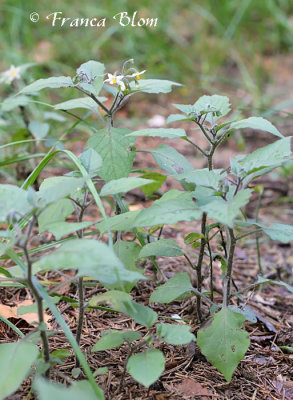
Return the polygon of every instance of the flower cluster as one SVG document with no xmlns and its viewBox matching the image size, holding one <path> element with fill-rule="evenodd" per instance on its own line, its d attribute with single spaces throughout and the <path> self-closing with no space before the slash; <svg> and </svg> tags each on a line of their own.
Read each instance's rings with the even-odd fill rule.
<svg viewBox="0 0 293 400">
<path fill-rule="evenodd" d="M 110 73 L 108 73 L 108 78 L 104 80 L 104 83 L 108 83 L 112 85 L 116 85 L 121 89 L 119 90 L 125 91 L 130 86 L 130 82 L 134 80 L 137 84 L 137 82 L 146 71 L 147 70 L 139 71 L 141 72 L 138 71 L 134 68 L 130 68 L 126 71 L 125 72 L 126 66 L 127 64 L 132 63 L 134 63 L 132 59 L 125 62 L 122 69 L 122 73 L 115 72 L 114 75 Z"/>
</svg>

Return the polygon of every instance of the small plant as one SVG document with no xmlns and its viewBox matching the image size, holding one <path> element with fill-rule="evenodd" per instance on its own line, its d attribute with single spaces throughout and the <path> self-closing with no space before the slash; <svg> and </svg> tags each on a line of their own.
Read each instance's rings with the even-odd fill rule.
<svg viewBox="0 0 293 400">
<path fill-rule="evenodd" d="M 92 372 L 80 347 L 85 309 L 100 309 L 123 313 L 148 329 L 145 337 L 135 331 L 117 330 L 105 331 L 92 350 L 101 351 L 114 348 L 126 343 L 129 349 L 121 379 L 121 388 L 127 370 L 138 382 L 148 387 L 164 372 L 165 356 L 157 347 L 163 342 L 175 345 L 183 345 L 195 340 L 208 360 L 229 380 L 249 346 L 249 338 L 243 327 L 245 319 L 254 317 L 247 307 L 234 307 L 230 305 L 231 298 L 236 296 L 240 304 L 246 288 L 238 289 L 233 280 L 233 261 L 236 244 L 244 237 L 264 232 L 269 238 L 287 242 L 293 239 L 293 227 L 288 225 L 260 221 L 257 214 L 255 221 L 246 219 L 242 209 L 248 203 L 253 190 L 252 181 L 286 162 L 291 156 L 291 137 L 286 138 L 268 121 L 256 116 L 238 121 L 222 121 L 230 110 L 229 98 L 221 96 L 203 96 L 193 105 L 174 105 L 182 113 L 170 115 L 168 122 L 191 121 L 206 138 L 208 148 L 202 148 L 180 128 L 159 128 L 134 131 L 116 126 L 116 113 L 136 93 L 168 93 L 176 83 L 167 80 L 143 79 L 146 71 L 137 71 L 132 60 L 126 61 L 119 72 L 106 74 L 102 63 L 91 60 L 78 68 L 74 77 L 54 77 L 38 80 L 23 88 L 9 100 L 18 107 L 22 98 L 29 105 L 42 89 L 73 88 L 84 95 L 55 105 L 54 110 L 70 113 L 76 118 L 77 122 L 57 139 L 26 179 L 21 187 L 7 184 L 0 185 L 1 259 L 8 258 L 16 265 L 8 269 L 1 266 L 0 284 L 28 288 L 33 296 L 38 315 L 37 330 L 25 337 L 8 319 L 0 317 L 22 337 L 19 342 L 0 345 L 1 391 L 3 398 L 14 392 L 35 365 L 33 388 L 41 400 L 46 398 L 44 393 L 70 399 L 74 393 L 91 398 L 103 399 L 104 395 L 95 378 L 101 371 Z M 198 330 L 197 340 L 188 326 L 175 323 L 157 323 L 158 314 L 149 307 L 134 302 L 130 293 L 138 281 L 146 279 L 138 261 L 150 259 L 156 280 L 163 278 L 164 284 L 157 287 L 150 297 L 150 303 L 167 303 L 194 295 L 197 301 L 197 317 L 200 322 L 211 319 Z M 43 315 L 44 308 L 49 308 L 71 345 L 76 357 L 76 367 L 71 375 L 76 379 L 82 369 L 87 380 L 77 381 L 69 388 L 46 381 L 59 356 L 50 350 L 50 335 L 56 333 L 47 329 Z M 156 172 L 146 169 L 132 170 L 136 152 L 135 142 L 136 136 L 151 136 L 186 140 L 206 159 L 207 168 L 195 169 L 184 156 L 171 147 L 162 144 L 156 149 L 139 151 L 150 152 L 161 171 Z M 241 155 L 232 159 L 226 169 L 214 169 L 214 154 L 235 131 L 246 127 L 266 131 L 278 137 L 275 142 L 248 155 Z M 78 301 L 73 304 L 79 308 L 77 328 L 74 336 L 55 305 L 62 297 L 56 292 L 59 286 L 48 289 L 40 280 L 45 270 L 59 272 L 64 269 L 73 269 L 77 273 L 62 284 L 71 283 L 77 287 Z M 124 196 L 130 190 L 140 188 L 148 197 L 157 191 L 168 175 L 181 183 L 183 190 L 171 190 L 165 193 L 148 208 L 130 212 Z M 193 287 L 187 273 L 180 272 L 167 281 L 155 260 L 158 256 L 176 257 L 183 256 L 197 274 L 197 286 Z M 174 240 L 161 238 L 164 224 L 174 224 L 180 221 L 201 221 L 201 232 L 193 231 L 185 237 L 185 244 L 191 248 L 181 248 Z M 86 123 L 91 135 L 84 150 L 78 157 L 59 144 L 78 123 Z M 44 179 L 37 190 L 31 187 L 52 159 L 66 163 L 70 170 L 67 174 Z M 223 300 L 221 304 L 214 302 L 213 276 L 215 259 L 221 261 L 223 284 Z M 57 239 L 48 244 L 32 249 L 30 243 L 33 235 L 48 231 Z M 86 299 L 83 287 L 89 282 L 105 287 L 105 293 Z M 100 216 L 98 220 L 84 220 L 88 207 L 95 204 Z M 253 287 L 266 283 L 280 284 L 292 291 L 291 286 L 260 277 Z M 205 262 L 208 266 L 210 287 L 206 292 L 202 285 L 206 275 Z M 85 109 L 87 113 L 83 118 L 71 113 L 75 109 Z M 107 216 L 104 206 L 106 200 L 115 216 Z M 94 125 L 87 118 L 94 113 L 100 121 Z M 56 248 L 53 252 L 40 257 L 40 251 Z M 127 240 L 125 233 L 133 234 L 133 241 Z M 66 221 L 69 215 L 75 216 L 75 222 Z M 213 242 L 218 239 L 219 243 L 215 252 Z M 41 353 L 37 345 L 40 341 L 43 347 Z M 202 307 L 203 302 L 208 305 L 208 309 Z M 102 90 L 108 97 L 100 96 Z M 9 144 L 18 145 L 19 140 Z M 9 379 L 14 370 L 13 380 Z"/>
</svg>

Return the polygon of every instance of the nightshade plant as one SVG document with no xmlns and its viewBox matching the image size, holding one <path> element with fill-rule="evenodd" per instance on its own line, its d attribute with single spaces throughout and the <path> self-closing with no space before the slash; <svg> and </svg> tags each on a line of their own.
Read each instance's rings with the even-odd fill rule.
<svg viewBox="0 0 293 400">
<path fill-rule="evenodd" d="M 2 399 L 14 392 L 29 373 L 31 366 L 35 365 L 34 389 L 41 400 L 58 394 L 65 399 L 83 395 L 90 399 L 104 399 L 103 394 L 79 346 L 81 338 L 85 308 L 100 309 L 124 313 L 146 328 L 148 332 L 143 339 L 139 332 L 120 330 L 105 331 L 92 350 L 101 351 L 127 343 L 129 350 L 121 380 L 121 387 L 127 370 L 139 382 L 148 387 L 159 378 L 164 369 L 164 355 L 157 347 L 162 340 L 169 344 L 184 345 L 195 339 L 188 326 L 175 323 L 157 323 L 158 314 L 149 307 L 134 302 L 130 293 L 138 281 L 146 279 L 138 265 L 139 260 L 150 259 L 156 276 L 161 272 L 156 261 L 157 256 L 184 257 L 197 274 L 197 287 L 193 287 L 187 273 L 176 274 L 152 293 L 150 302 L 167 303 L 192 295 L 197 298 L 197 317 L 199 321 L 206 320 L 201 303 L 205 302 L 209 307 L 210 322 L 198 330 L 197 343 L 206 357 L 229 380 L 249 345 L 248 334 L 241 328 L 246 318 L 253 320 L 254 316 L 247 308 L 230 307 L 230 299 L 235 295 L 241 303 L 241 295 L 247 288 L 233 290 L 233 260 L 236 243 L 247 235 L 263 232 L 271 238 L 287 242 L 293 239 L 293 227 L 286 225 L 245 219 L 242 209 L 248 202 L 253 190 L 251 186 L 253 180 L 286 162 L 291 155 L 291 138 L 286 138 L 269 122 L 261 118 L 254 117 L 238 121 L 222 121 L 231 109 L 228 98 L 221 96 L 203 96 L 193 105 L 174 105 L 182 113 L 169 116 L 168 122 L 191 121 L 207 139 L 208 149 L 202 148 L 180 128 L 148 129 L 133 132 L 115 125 L 115 113 L 136 93 L 168 93 L 176 83 L 165 80 L 143 79 L 145 71 L 139 72 L 131 60 L 124 63 L 120 72 L 105 75 L 105 65 L 96 61 L 89 61 L 78 68 L 74 77 L 54 77 L 38 80 L 23 88 L 9 100 L 18 107 L 20 98 L 28 104 L 44 89 L 73 88 L 84 95 L 55 105 L 53 109 L 72 113 L 73 109 L 85 109 L 88 113 L 82 118 L 75 115 L 77 122 L 58 139 L 63 139 L 77 124 L 82 123 L 92 114 L 98 115 L 102 128 L 98 129 L 87 121 L 92 133 L 83 152 L 78 157 L 55 142 L 20 188 L 13 185 L 0 185 L 0 221 L 2 225 L 0 248 L 2 259 L 11 259 L 16 265 L 10 268 L 1 267 L 1 285 L 28 287 L 33 295 L 39 319 L 36 333 L 25 336 L 11 322 L 0 317 L 22 337 L 19 342 L 0 345 L 0 390 Z M 43 319 L 43 308 L 49 308 L 71 345 L 76 355 L 76 367 L 81 367 L 87 380 L 77 381 L 69 389 L 45 380 L 58 357 L 51 354 L 48 337 L 56 332 L 48 330 Z M 140 150 L 150 152 L 162 171 L 132 170 L 136 150 L 134 146 L 137 135 L 187 140 L 207 161 L 207 169 L 194 169 L 187 159 L 173 148 L 163 144 L 152 150 Z M 235 156 L 225 170 L 213 168 L 213 155 L 235 130 L 247 127 L 266 131 L 278 137 L 275 142 L 248 155 Z M 62 298 L 55 288 L 48 290 L 41 280 L 43 271 L 74 269 L 77 275 L 64 283 L 76 283 L 78 290 L 78 319 L 75 338 L 55 305 Z M 139 187 L 148 197 L 160 188 L 167 175 L 181 182 L 183 190 L 170 190 L 146 209 L 130 212 L 122 194 Z M 201 221 L 201 232 L 191 232 L 184 240 L 192 249 L 183 249 L 171 239 L 161 239 L 163 225 L 195 220 Z M 61 157 L 70 161 L 71 171 L 65 175 L 45 179 L 36 192 L 31 186 L 50 161 Z M 214 303 L 213 274 L 214 260 L 220 260 L 223 272 L 223 304 Z M 84 277 L 101 284 L 107 291 L 86 301 L 84 294 Z M 38 228 L 38 233 L 51 232 L 57 240 L 49 244 L 30 249 L 30 240 Z M 98 221 L 84 221 L 84 216 L 90 204 L 96 204 L 102 218 Z M 209 267 L 210 287 L 206 293 L 203 288 L 204 265 L 207 259 Z M 106 199 L 117 215 L 107 217 L 104 207 Z M 212 239 L 219 237 L 221 245 L 217 252 L 213 250 Z M 134 233 L 135 241 L 122 240 L 127 232 Z M 100 95 L 101 91 L 113 98 L 110 106 L 105 105 L 107 97 Z M 38 253 L 58 246 L 56 250 L 42 257 Z M 97 233 L 108 240 L 108 244 L 93 238 Z M 67 216 L 75 214 L 77 222 L 66 222 Z M 270 281 L 260 277 L 253 287 Z M 197 261 L 193 263 L 192 256 L 198 247 Z M 35 345 L 42 342 L 42 353 Z M 293 289 L 281 282 L 272 282 L 286 287 Z"/>
</svg>

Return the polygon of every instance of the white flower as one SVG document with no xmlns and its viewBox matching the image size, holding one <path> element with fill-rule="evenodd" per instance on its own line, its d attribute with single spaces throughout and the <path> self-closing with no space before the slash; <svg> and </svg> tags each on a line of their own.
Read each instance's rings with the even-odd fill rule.
<svg viewBox="0 0 293 400">
<path fill-rule="evenodd" d="M 21 76 L 20 75 L 21 68 L 20 67 L 16 67 L 13 65 L 11 65 L 9 69 L 10 70 L 5 71 L 1 74 L 4 79 L 7 83 L 10 83 L 16 79 L 20 79 Z"/>
<path fill-rule="evenodd" d="M 108 79 L 104 80 L 104 82 L 108 82 L 112 85 L 116 84 L 120 87 L 122 91 L 126 90 L 126 87 L 124 81 L 123 82 L 124 76 L 122 75 L 118 75 L 118 76 L 108 73 Z"/>
<path fill-rule="evenodd" d="M 138 80 L 142 77 L 139 77 L 147 71 L 145 70 L 144 70 L 140 72 L 135 72 L 135 73 L 131 75 L 131 77 L 136 78 Z"/>
</svg>

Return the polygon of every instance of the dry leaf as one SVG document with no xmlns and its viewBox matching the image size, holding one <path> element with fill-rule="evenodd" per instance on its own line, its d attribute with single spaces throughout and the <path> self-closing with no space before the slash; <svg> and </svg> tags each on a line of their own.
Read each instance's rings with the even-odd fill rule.
<svg viewBox="0 0 293 400">
<path fill-rule="evenodd" d="M 201 400 L 210 400 L 210 398 L 214 396 L 213 395 L 207 388 L 205 388 L 198 382 L 193 379 L 189 378 L 184 378 L 186 379 L 183 379 L 182 383 L 175 387 L 176 392 L 179 394 L 184 396 L 184 398 L 192 396 L 192 398 L 195 396 L 201 396 Z"/>
<path fill-rule="evenodd" d="M 25 320 L 27 323 L 32 324 L 37 321 L 38 321 L 38 314 L 36 313 L 28 313 L 20 315 L 17 314 L 18 308 L 22 306 L 27 306 L 33 304 L 33 300 L 27 299 L 17 304 L 19 305 L 15 306 L 9 306 L 1 304 L 0 305 L 0 315 L 1 315 L 7 319 L 12 318 Z M 45 323 L 50 330 L 51 326 L 48 321 L 51 317 L 45 312 L 43 314 Z"/>
</svg>

